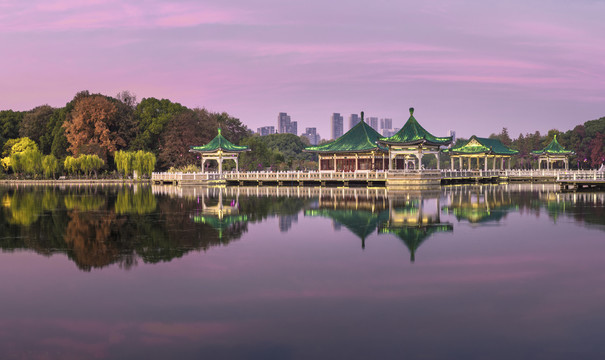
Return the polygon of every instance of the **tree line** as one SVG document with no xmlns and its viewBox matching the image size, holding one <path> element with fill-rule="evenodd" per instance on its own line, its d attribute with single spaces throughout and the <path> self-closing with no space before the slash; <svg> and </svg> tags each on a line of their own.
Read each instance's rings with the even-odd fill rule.
<svg viewBox="0 0 605 360">
<path fill-rule="evenodd" d="M 0 147 L 2 151 L 1 164 L 5 175 L 32 177 L 54 177 L 62 175 L 90 176 L 94 175 L 117 176 L 147 175 L 154 171 L 189 168 L 194 171 L 201 170 L 199 154 L 189 152 L 190 146 L 206 144 L 215 136 L 219 127 L 226 138 L 235 144 L 249 146 L 252 151 L 243 153 L 240 158 L 240 169 L 248 171 L 267 170 L 292 170 L 317 169 L 316 155 L 302 151 L 310 144 L 306 138 L 290 134 L 277 134 L 261 137 L 253 133 L 238 119 L 225 112 L 212 112 L 202 108 L 191 109 L 167 99 L 143 98 L 140 102 L 128 91 L 121 92 L 114 97 L 82 91 L 60 109 L 45 104 L 28 111 L 0 110 Z M 560 144 L 576 153 L 570 163 L 580 168 L 596 167 L 605 160 L 605 118 L 585 122 L 566 132 L 553 129 L 543 136 L 539 132 L 523 134 L 513 140 L 505 129 L 491 136 L 520 151 L 511 164 L 517 168 L 536 167 L 531 151 L 545 147 L 556 133 Z M 227 160 L 223 167 L 228 170 L 235 166 Z M 441 159 L 447 165 L 447 155 Z M 425 162 L 432 162 L 431 157 L 426 157 Z M 216 167 L 215 163 L 209 162 L 209 167 Z"/>
<path fill-rule="evenodd" d="M 574 155 L 570 156 L 570 166 L 574 168 L 583 169 L 589 169 L 598 167 L 605 162 L 605 116 L 595 120 L 587 121 L 583 124 L 575 126 L 573 129 L 563 132 L 553 128 L 543 135 L 538 131 L 532 133 L 520 134 L 517 138 L 513 139 L 509 136 L 507 128 L 503 128 L 499 134 L 491 134 L 489 138 L 495 138 L 500 140 L 504 144 L 520 152 L 512 159 L 512 166 L 521 169 L 537 168 L 537 162 L 536 157 L 530 153 L 535 150 L 540 150 L 547 146 L 553 139 L 556 134 L 557 140 L 565 149 L 574 151 Z"/>
</svg>

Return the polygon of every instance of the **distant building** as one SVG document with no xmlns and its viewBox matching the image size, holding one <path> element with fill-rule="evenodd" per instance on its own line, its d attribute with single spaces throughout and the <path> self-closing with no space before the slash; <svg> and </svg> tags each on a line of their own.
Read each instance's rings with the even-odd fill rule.
<svg viewBox="0 0 605 360">
<path fill-rule="evenodd" d="M 449 136 L 452 137 L 452 144 L 455 144 L 456 140 L 456 132 L 454 130 L 450 130 L 449 132 Z"/>
<path fill-rule="evenodd" d="M 390 118 L 381 118 L 380 121 L 380 129 L 383 130 L 391 130 L 392 128 L 392 119 Z"/>
<path fill-rule="evenodd" d="M 367 117 L 367 121 L 366 122 L 375 130 L 379 132 L 380 132 L 379 123 L 379 119 L 376 117 Z"/>
<path fill-rule="evenodd" d="M 384 137 L 388 137 L 392 136 L 396 132 L 393 132 L 392 125 L 392 119 L 390 118 L 381 118 L 380 121 L 380 132 Z"/>
<path fill-rule="evenodd" d="M 332 139 L 336 139 L 342 136 L 344 132 L 343 131 L 343 116 L 342 116 L 338 113 L 334 113 L 331 117 Z"/>
<path fill-rule="evenodd" d="M 263 127 L 257 128 L 257 133 L 261 136 L 265 136 L 273 134 L 275 134 L 275 127 L 273 126 L 267 126 Z"/>
<path fill-rule="evenodd" d="M 397 129 L 383 129 L 381 133 L 383 136 L 384 137 L 390 137 L 396 134 L 399 130 L 399 128 L 395 128 Z"/>
<path fill-rule="evenodd" d="M 354 126 L 358 124 L 361 120 L 358 114 L 351 114 L 349 117 L 349 129 L 353 128 Z"/>
<path fill-rule="evenodd" d="M 296 121 L 292 121 L 291 123 L 290 121 L 290 126 L 288 128 L 287 133 L 292 133 L 290 134 L 298 135 L 297 128 L 297 123 Z"/>
<path fill-rule="evenodd" d="M 306 128 L 306 129 L 305 133 L 301 136 L 303 136 L 309 140 L 310 145 L 318 145 L 321 139 L 315 127 L 311 127 L 313 128 Z"/>
<path fill-rule="evenodd" d="M 291 117 L 286 113 L 279 113 L 278 118 L 277 128 L 277 132 L 281 134 L 287 133 L 291 133 L 292 134 L 297 135 L 297 122 L 293 121 L 291 121 Z"/>
</svg>

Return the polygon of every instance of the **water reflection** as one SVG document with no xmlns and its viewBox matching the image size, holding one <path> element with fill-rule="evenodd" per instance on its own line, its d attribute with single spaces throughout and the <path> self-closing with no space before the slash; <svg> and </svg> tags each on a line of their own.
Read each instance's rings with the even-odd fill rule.
<svg viewBox="0 0 605 360">
<path fill-rule="evenodd" d="M 554 222 L 567 217 L 579 223 L 605 230 L 605 193 L 562 193 L 553 185 L 514 184 L 508 185 L 458 186 L 425 191 L 389 191 L 385 189 L 349 188 L 223 187 L 209 188 L 164 186 L 84 187 L 59 188 L 55 187 L 1 187 L 0 192 L 1 205 L 0 228 L 3 234 L 0 244 L 3 251 L 30 250 L 45 255 L 64 253 L 82 270 L 88 271 L 114 264 L 128 270 L 139 262 L 150 263 L 167 262 L 193 251 L 206 251 L 216 246 L 223 246 L 239 239 L 247 232 L 249 226 L 276 218 L 275 232 L 286 233 L 297 227 L 300 215 L 331 219 L 334 231 L 343 228 L 361 242 L 361 248 L 365 249 L 369 242 L 392 238 L 398 238 L 409 249 L 410 259 L 414 263 L 419 247 L 436 234 L 455 231 L 455 222 L 473 227 L 500 225 L 512 213 L 539 215 L 544 214 Z"/>
<path fill-rule="evenodd" d="M 305 211 L 305 216 L 320 216 L 333 219 L 334 223 L 345 227 L 360 239 L 362 249 L 366 248 L 366 240 L 371 234 L 386 235 L 393 235 L 401 240 L 406 246 L 410 253 L 410 261 L 415 262 L 415 254 L 420 245 L 433 234 L 438 232 L 453 231 L 453 226 L 449 223 L 442 223 L 440 219 L 439 205 L 441 196 L 441 190 L 425 191 L 395 192 L 384 190 L 369 191 L 365 189 L 344 189 L 326 193 L 320 189 L 320 194 L 317 207 Z"/>
</svg>

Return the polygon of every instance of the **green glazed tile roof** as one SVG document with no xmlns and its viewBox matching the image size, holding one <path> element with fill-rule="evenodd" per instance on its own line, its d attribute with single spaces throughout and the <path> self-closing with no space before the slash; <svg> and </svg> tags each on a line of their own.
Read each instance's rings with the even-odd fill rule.
<svg viewBox="0 0 605 360">
<path fill-rule="evenodd" d="M 352 152 L 369 152 L 374 150 L 385 151 L 389 151 L 384 147 L 380 146 L 376 142 L 381 136 L 378 132 L 371 127 L 364 121 L 362 112 L 362 120 L 346 133 L 334 141 L 324 144 L 316 146 L 307 147 L 304 151 L 309 152 L 331 153 Z"/>
<path fill-rule="evenodd" d="M 236 152 L 249 151 L 250 149 L 246 146 L 239 146 L 235 145 L 222 136 L 220 127 L 219 127 L 217 136 L 207 144 L 202 146 L 191 146 L 189 151 L 202 152 L 215 152 L 221 150 L 228 152 Z"/>
<path fill-rule="evenodd" d="M 406 145 L 424 144 L 433 145 L 447 145 L 451 143 L 453 137 L 436 137 L 423 128 L 413 116 L 414 108 L 410 108 L 410 117 L 402 128 L 393 136 L 379 139 L 379 142 L 383 144 Z"/>
<path fill-rule="evenodd" d="M 533 154 L 540 155 L 544 154 L 553 155 L 568 155 L 573 154 L 573 151 L 564 149 L 558 142 L 555 135 L 553 139 L 544 149 L 535 151 L 532 151 Z"/>
<path fill-rule="evenodd" d="M 455 146 L 450 149 L 443 150 L 445 152 L 449 152 L 457 155 L 460 154 L 462 155 L 467 154 L 469 155 L 474 154 L 507 155 L 513 155 L 518 153 L 518 151 L 505 146 L 499 139 L 481 138 L 474 135 L 466 142 Z"/>
<path fill-rule="evenodd" d="M 338 222 L 343 225 L 353 233 L 363 240 L 376 231 L 380 223 L 388 220 L 389 216 L 388 211 L 384 211 L 376 213 L 362 210 L 339 210 L 322 208 L 320 209 L 311 209 L 305 210 L 305 216 L 318 216 L 330 218 Z"/>
<path fill-rule="evenodd" d="M 453 232 L 453 225 L 445 223 L 446 224 L 436 224 L 428 226 L 424 226 L 420 227 L 416 226 L 395 227 L 395 228 L 385 226 L 379 229 L 379 233 L 384 234 L 386 233 L 394 235 L 401 239 L 408 248 L 410 252 L 410 261 L 415 262 L 415 254 L 420 245 L 433 234 L 441 232 Z"/>
</svg>

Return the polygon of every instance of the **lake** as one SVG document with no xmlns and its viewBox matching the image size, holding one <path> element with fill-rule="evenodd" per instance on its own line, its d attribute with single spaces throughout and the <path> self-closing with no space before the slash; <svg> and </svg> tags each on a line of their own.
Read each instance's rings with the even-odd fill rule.
<svg viewBox="0 0 605 360">
<path fill-rule="evenodd" d="M 220 188 L 149 186 L 0 187 L 2 210 L 0 214 L 0 359 L 545 359 L 604 359 L 601 335 L 605 325 L 605 193 L 561 193 L 555 185 L 513 184 L 442 187 L 430 190 L 390 191 L 383 189 L 350 188 L 224 187 Z"/>
</svg>

